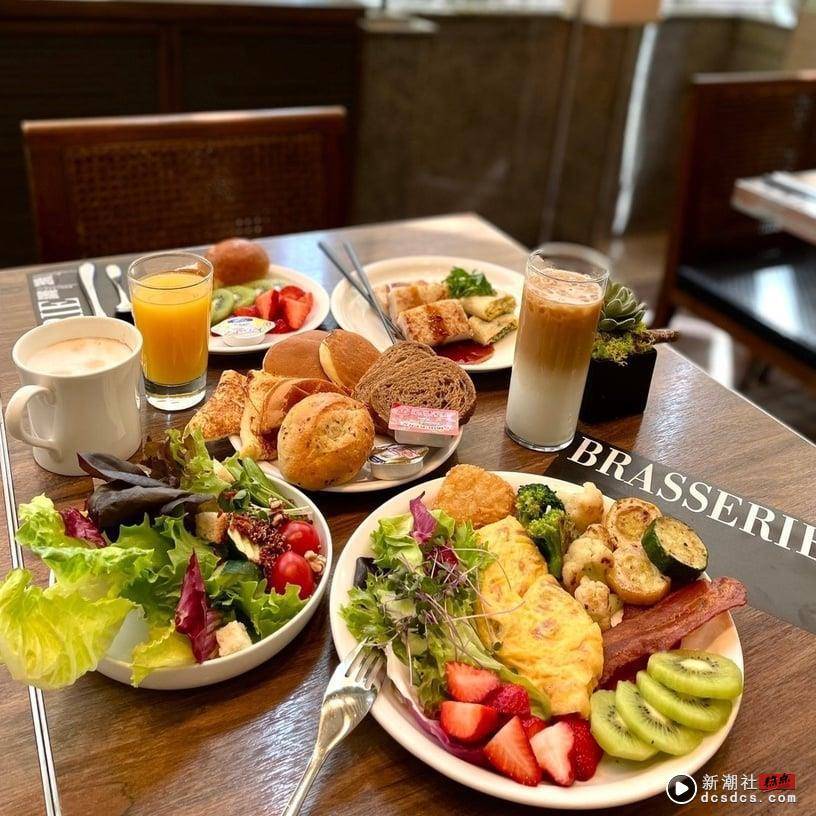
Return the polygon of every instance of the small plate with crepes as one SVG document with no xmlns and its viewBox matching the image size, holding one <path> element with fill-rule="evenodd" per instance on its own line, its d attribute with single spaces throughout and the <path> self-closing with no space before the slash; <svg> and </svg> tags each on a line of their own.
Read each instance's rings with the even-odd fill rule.
<svg viewBox="0 0 816 816">
<path fill-rule="evenodd" d="M 465 370 L 478 373 L 510 368 L 513 362 L 524 276 L 518 272 L 492 263 L 463 257 L 433 256 L 406 256 L 366 264 L 365 270 L 381 306 L 405 335 L 406 339 L 431 345 L 441 355 L 451 355 Z M 375 310 L 346 280 L 341 280 L 331 293 L 331 311 L 341 328 L 362 333 L 381 351 L 391 343 Z M 457 286 L 467 286 L 469 276 L 480 287 L 475 295 L 462 297 Z M 468 357 L 459 356 L 463 345 L 467 346 L 466 353 L 482 351 L 483 359 L 477 362 L 467 362 Z M 452 272 L 458 275 L 457 283 L 453 284 Z"/>
<path fill-rule="evenodd" d="M 640 801 L 663 792 L 672 776 L 697 772 L 719 749 L 732 729 L 741 704 L 740 687 L 722 704 L 717 727 L 695 732 L 693 742 L 676 755 L 652 750 L 651 755 L 621 760 L 603 750 L 588 775 L 558 780 L 546 768 L 547 750 L 557 753 L 558 744 L 547 740 L 546 732 L 573 729 L 570 720 L 595 721 L 595 695 L 611 695 L 615 684 L 635 688 L 628 678 L 648 657 L 662 656 L 679 646 L 726 660 L 741 677 L 743 662 L 739 636 L 729 610 L 745 603 L 745 589 L 739 581 L 721 577 L 709 582 L 704 572 L 689 583 L 667 582 L 660 600 L 633 608 L 627 600 L 620 619 L 603 622 L 569 582 L 566 552 L 562 577 L 555 579 L 523 526 L 517 498 L 521 486 L 546 485 L 566 504 L 566 515 L 576 523 L 594 504 L 598 515 L 573 542 L 608 529 L 615 503 L 591 485 L 581 486 L 540 475 L 509 472 L 490 473 L 469 465 L 458 465 L 446 476 L 409 487 L 373 511 L 351 535 L 338 561 L 330 591 L 330 620 L 336 651 L 344 658 L 359 642 L 351 630 L 388 634 L 388 626 L 372 628 L 372 608 L 366 600 L 384 581 L 397 594 L 399 631 L 409 632 L 406 650 L 418 660 L 409 672 L 404 655 L 390 643 L 386 648 L 389 680 L 373 706 L 372 715 L 395 740 L 421 760 L 456 782 L 505 800 L 543 808 L 595 810 Z M 471 711 L 496 705 L 490 695 L 525 682 L 533 714 L 539 714 L 538 729 L 525 733 L 538 718 L 518 712 L 504 714 L 478 741 L 458 742 L 445 720 L 444 705 L 463 706 L 467 729 Z M 513 754 L 491 754 L 489 745 L 525 717 L 521 739 L 533 746 L 537 775 L 521 784 L 495 762 Z M 446 595 L 425 585 L 443 576 L 451 568 L 450 594 L 463 586 L 457 568 L 477 586 L 473 611 L 457 606 L 450 620 L 441 606 Z M 402 564 L 429 578 L 419 586 L 425 600 L 405 589 L 411 583 L 388 576 Z M 455 535 L 446 537 L 442 515 L 432 535 L 428 513 L 444 512 L 456 522 Z M 427 701 L 440 695 L 457 700 L 479 700 L 481 704 L 443 702 L 441 715 L 427 709 Z M 477 684 L 501 671 L 501 684 L 485 697 Z M 625 558 L 647 556 L 617 540 L 605 559 L 621 548 Z M 432 604 L 427 627 L 413 628 L 423 604 Z M 466 553 L 490 552 L 486 565 L 472 566 Z M 452 684 L 451 665 L 468 682 L 457 690 Z M 475 539 L 459 535 L 469 522 L 475 527 Z M 390 547 L 400 547 L 400 557 L 388 565 Z M 545 697 L 545 710 L 536 707 L 534 692 Z M 447 661 L 440 677 L 436 672 L 440 654 Z M 447 619 L 450 623 L 450 648 L 444 646 Z M 475 628 L 474 642 L 459 623 Z M 388 519 L 388 539 L 379 524 Z M 463 688 L 473 696 L 457 696 Z"/>
<path fill-rule="evenodd" d="M 462 429 L 475 410 L 476 391 L 468 375 L 452 361 L 437 357 L 430 348 L 413 343 L 400 343 L 381 354 L 369 341 L 353 332 L 308 331 L 281 342 L 267 352 L 262 369 L 241 373 L 227 369 L 209 400 L 191 419 L 187 431 L 199 429 L 207 441 L 227 437 L 241 457 L 253 458 L 269 475 L 310 491 L 363 492 L 387 489 L 418 479 L 436 469 L 452 455 L 461 441 Z M 392 478 L 374 478 L 368 458 L 379 448 L 395 442 L 388 427 L 391 405 L 399 404 L 456 411 L 459 416 L 458 433 L 454 421 L 451 434 L 415 458 L 410 475 L 398 473 Z"/>
</svg>

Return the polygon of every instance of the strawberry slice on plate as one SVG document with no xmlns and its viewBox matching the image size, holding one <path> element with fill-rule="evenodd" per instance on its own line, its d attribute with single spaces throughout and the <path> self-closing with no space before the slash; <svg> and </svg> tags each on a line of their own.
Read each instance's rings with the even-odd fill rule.
<svg viewBox="0 0 816 816">
<path fill-rule="evenodd" d="M 537 761 L 519 718 L 514 716 L 506 723 L 484 747 L 485 756 L 494 768 L 504 775 L 521 784 L 535 786 L 540 783 L 542 775 L 541 769 Z"/>
<path fill-rule="evenodd" d="M 522 725 L 529 740 L 536 734 L 543 730 L 547 727 L 547 723 L 542 719 L 534 715 L 531 715 L 527 717 L 521 717 Z"/>
<path fill-rule="evenodd" d="M 246 307 L 238 307 L 233 310 L 233 316 L 252 317 L 260 317 L 260 314 L 256 306 L 254 304 Z"/>
<path fill-rule="evenodd" d="M 603 751 L 591 733 L 589 722 L 576 715 L 571 715 L 560 719 L 569 726 L 573 734 L 573 747 L 570 757 L 574 770 L 575 778 L 580 781 L 587 781 L 593 777 L 603 755 Z"/>
<path fill-rule="evenodd" d="M 456 700 L 462 702 L 479 703 L 483 701 L 488 694 L 500 686 L 501 682 L 496 674 L 489 670 L 471 666 L 467 664 L 452 661 L 447 663 L 445 668 L 448 692 Z"/>
<path fill-rule="evenodd" d="M 446 701 L 441 704 L 440 717 L 440 724 L 444 732 L 449 736 L 463 743 L 470 744 L 477 744 L 495 732 L 499 724 L 499 714 L 494 709 L 475 703 L 451 701 Z"/>
<path fill-rule="evenodd" d="M 573 731 L 567 722 L 561 721 L 546 728 L 531 738 L 530 743 L 536 759 L 540 767 L 552 781 L 561 786 L 571 786 L 575 780 L 575 773 L 571 758 L 574 742 Z"/>
<path fill-rule="evenodd" d="M 311 293 L 303 293 L 302 297 L 297 299 L 293 297 L 283 294 L 287 289 L 296 287 L 287 287 L 281 291 L 280 302 L 284 317 L 293 330 L 301 328 L 304 324 L 312 308 L 313 302 L 313 298 Z"/>
<path fill-rule="evenodd" d="M 291 298 L 297 300 L 303 299 L 307 293 L 302 289 L 294 285 L 286 285 L 280 291 L 280 297 L 285 298 Z"/>
<path fill-rule="evenodd" d="M 255 301 L 254 305 L 262 319 L 273 321 L 277 318 L 279 303 L 279 296 L 277 290 L 271 289 L 258 295 Z"/>
<path fill-rule="evenodd" d="M 523 687 L 509 683 L 504 683 L 487 695 L 483 702 L 503 714 L 525 718 L 530 716 L 531 712 L 528 692 Z"/>
</svg>

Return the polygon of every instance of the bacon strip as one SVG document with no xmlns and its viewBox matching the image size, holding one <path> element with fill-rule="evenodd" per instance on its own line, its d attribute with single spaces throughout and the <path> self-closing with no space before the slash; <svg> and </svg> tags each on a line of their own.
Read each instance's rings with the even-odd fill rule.
<svg viewBox="0 0 816 816">
<path fill-rule="evenodd" d="M 739 581 L 732 578 L 718 578 L 709 583 L 701 580 L 688 585 L 672 593 L 652 607 L 627 619 L 603 634 L 604 654 L 604 671 L 599 683 L 602 687 L 614 675 L 643 656 L 671 648 L 673 644 L 720 613 L 747 604 L 746 587 Z"/>
</svg>

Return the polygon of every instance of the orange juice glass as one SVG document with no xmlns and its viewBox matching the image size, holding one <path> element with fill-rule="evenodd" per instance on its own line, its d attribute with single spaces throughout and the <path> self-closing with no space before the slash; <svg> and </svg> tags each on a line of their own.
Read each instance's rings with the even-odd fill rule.
<svg viewBox="0 0 816 816">
<path fill-rule="evenodd" d="M 205 392 L 210 323 L 213 270 L 209 261 L 193 253 L 178 251 L 152 254 L 135 260 L 129 267 L 128 280 L 135 324 L 143 337 L 142 364 L 147 400 L 152 406 L 168 411 L 188 409 L 202 400 Z"/>
</svg>

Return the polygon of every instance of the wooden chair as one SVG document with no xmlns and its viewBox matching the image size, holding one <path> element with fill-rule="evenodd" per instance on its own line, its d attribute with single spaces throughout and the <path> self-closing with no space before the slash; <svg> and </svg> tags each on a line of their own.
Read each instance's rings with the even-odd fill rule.
<svg viewBox="0 0 816 816">
<path fill-rule="evenodd" d="M 677 306 L 682 306 L 729 332 L 761 360 L 781 366 L 808 383 L 816 385 L 816 248 L 736 211 L 730 202 L 735 180 L 777 170 L 800 170 L 816 167 L 816 71 L 791 73 L 699 75 L 693 81 L 683 146 L 678 202 L 654 324 L 667 326 Z"/>
<path fill-rule="evenodd" d="M 347 200 L 346 113 L 340 106 L 253 111 L 89 119 L 30 121 L 22 122 L 33 211 L 37 225 L 40 259 L 47 262 L 204 244 L 232 236 L 252 237 L 335 227 L 345 224 Z"/>
</svg>

